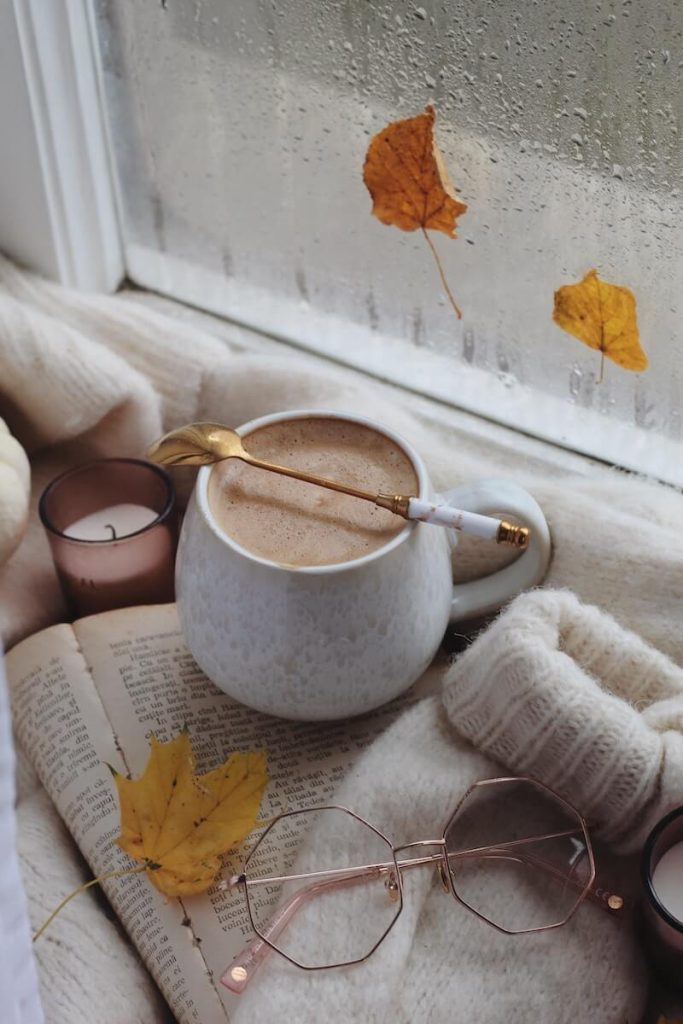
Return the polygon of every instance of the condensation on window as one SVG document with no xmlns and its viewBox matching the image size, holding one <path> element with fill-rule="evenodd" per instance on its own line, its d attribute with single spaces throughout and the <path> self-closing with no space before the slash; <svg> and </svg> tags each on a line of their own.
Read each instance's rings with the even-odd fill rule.
<svg viewBox="0 0 683 1024">
<path fill-rule="evenodd" d="M 652 5 L 626 0 L 590 4 L 573 0 L 371 2 L 363 0 L 95 0 L 104 96 L 117 175 L 128 270 L 134 280 L 521 429 L 666 479 L 683 482 L 683 346 L 680 329 L 683 246 L 681 203 L 683 80 L 683 5 L 667 0 Z M 388 121 L 418 113 L 432 100 L 438 111 L 437 138 L 467 211 L 455 240 L 433 236 L 464 318 L 456 322 L 422 235 L 384 226 L 372 217 L 361 170 L 369 138 Z M 599 356 L 552 324 L 553 291 L 579 279 L 594 266 L 604 279 L 627 285 L 636 293 L 642 342 L 650 357 L 650 369 L 637 375 L 608 362 L 602 383 L 597 383 Z"/>
</svg>

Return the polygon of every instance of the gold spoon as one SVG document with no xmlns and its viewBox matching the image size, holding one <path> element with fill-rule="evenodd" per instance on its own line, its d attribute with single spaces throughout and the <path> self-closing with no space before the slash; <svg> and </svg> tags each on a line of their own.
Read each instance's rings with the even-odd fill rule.
<svg viewBox="0 0 683 1024">
<path fill-rule="evenodd" d="M 161 465 L 206 465 L 231 458 L 237 458 L 251 466 L 293 478 L 368 501 L 408 520 L 417 520 L 443 526 L 520 548 L 527 548 L 529 541 L 529 529 L 492 517 L 457 509 L 447 505 L 436 505 L 416 497 L 369 492 L 306 472 L 266 461 L 252 455 L 245 449 L 239 435 L 229 427 L 216 423 L 193 423 L 167 433 L 150 447 L 147 454 L 150 460 Z"/>
</svg>

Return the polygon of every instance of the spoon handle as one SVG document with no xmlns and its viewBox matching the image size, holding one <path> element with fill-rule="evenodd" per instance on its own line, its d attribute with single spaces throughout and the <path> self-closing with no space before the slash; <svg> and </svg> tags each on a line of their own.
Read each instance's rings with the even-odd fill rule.
<svg viewBox="0 0 683 1024">
<path fill-rule="evenodd" d="M 414 497 L 409 500 L 408 518 L 430 523 L 450 528 L 487 539 L 496 540 L 500 521 L 492 517 L 459 509 L 446 505 L 438 505 Z"/>
<path fill-rule="evenodd" d="M 349 485 L 336 482 L 299 469 L 294 469 L 274 463 L 263 461 L 251 455 L 245 451 L 243 455 L 236 456 L 248 464 L 268 471 L 283 475 L 329 489 L 337 492 L 346 494 L 375 503 L 377 498 L 376 494 L 359 489 Z"/>
<path fill-rule="evenodd" d="M 399 495 L 375 494 L 308 473 L 304 471 L 261 460 L 245 451 L 238 458 L 255 467 L 300 480 L 338 492 L 348 494 L 371 502 L 409 520 L 417 520 L 435 525 L 451 528 L 464 533 L 522 548 L 527 546 L 529 538 L 528 528 L 511 524 L 496 518 L 444 505 L 437 505 L 419 498 Z"/>
<path fill-rule="evenodd" d="M 375 503 L 410 520 L 415 520 L 456 530 L 471 535 L 521 548 L 528 547 L 529 531 L 527 527 L 512 524 L 494 517 L 459 509 L 449 505 L 439 505 L 414 497 L 385 495 L 379 494 Z"/>
</svg>

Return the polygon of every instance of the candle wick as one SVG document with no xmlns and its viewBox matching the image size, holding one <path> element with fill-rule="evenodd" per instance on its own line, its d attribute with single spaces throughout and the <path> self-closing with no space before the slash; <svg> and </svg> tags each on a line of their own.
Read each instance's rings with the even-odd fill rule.
<svg viewBox="0 0 683 1024">
<path fill-rule="evenodd" d="M 111 524 L 105 524 L 104 528 L 106 529 L 110 529 L 112 532 L 112 538 L 110 539 L 117 539 L 117 537 L 115 529 L 113 525 Z"/>
</svg>

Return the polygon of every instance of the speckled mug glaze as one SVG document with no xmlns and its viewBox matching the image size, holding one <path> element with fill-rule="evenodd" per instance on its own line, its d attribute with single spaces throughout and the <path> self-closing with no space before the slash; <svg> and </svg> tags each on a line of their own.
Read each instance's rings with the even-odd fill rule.
<svg viewBox="0 0 683 1024">
<path fill-rule="evenodd" d="M 212 467 L 201 468 L 181 532 L 176 571 L 176 590 L 181 624 L 188 647 L 201 668 L 219 688 L 246 705 L 272 715 L 299 720 L 331 720 L 360 714 L 383 704 L 408 688 L 432 661 L 450 619 L 468 617 L 494 610 L 518 591 L 541 580 L 551 552 L 547 524 L 536 502 L 526 491 L 502 480 L 454 490 L 442 498 L 472 510 L 505 512 L 532 527 L 532 544 L 514 564 L 484 580 L 453 586 L 450 556 L 456 535 L 442 528 L 411 521 L 386 545 L 352 561 L 322 566 L 287 566 L 266 560 L 243 548 L 218 526 L 208 503 L 208 482 Z M 421 498 L 435 498 L 424 464 L 412 447 L 388 429 L 360 416 L 305 410 L 264 416 L 239 428 L 241 437 L 269 424 L 289 419 L 324 417 L 358 422 L 388 437 L 405 451 L 414 466 Z"/>
</svg>

